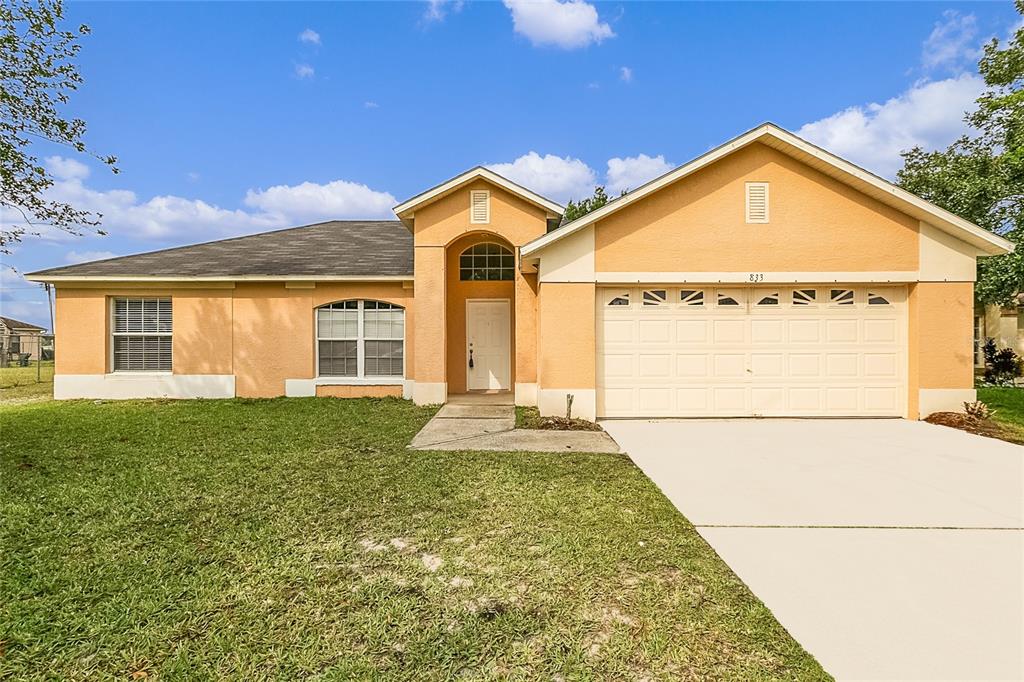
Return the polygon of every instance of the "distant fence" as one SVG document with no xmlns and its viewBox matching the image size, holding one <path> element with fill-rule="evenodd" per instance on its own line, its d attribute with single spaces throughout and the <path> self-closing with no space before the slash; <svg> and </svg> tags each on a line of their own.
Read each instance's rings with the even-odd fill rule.
<svg viewBox="0 0 1024 682">
<path fill-rule="evenodd" d="M 41 383 L 53 383 L 55 348 L 54 336 L 47 334 L 0 334 L 0 390 Z"/>
</svg>

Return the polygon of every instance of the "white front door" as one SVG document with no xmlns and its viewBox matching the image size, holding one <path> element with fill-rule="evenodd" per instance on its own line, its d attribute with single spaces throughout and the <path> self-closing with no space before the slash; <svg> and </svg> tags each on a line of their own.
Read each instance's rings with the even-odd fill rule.
<svg viewBox="0 0 1024 682">
<path fill-rule="evenodd" d="M 467 352 L 467 390 L 510 390 L 510 311 L 509 300 L 468 300 L 466 314 Z"/>
</svg>

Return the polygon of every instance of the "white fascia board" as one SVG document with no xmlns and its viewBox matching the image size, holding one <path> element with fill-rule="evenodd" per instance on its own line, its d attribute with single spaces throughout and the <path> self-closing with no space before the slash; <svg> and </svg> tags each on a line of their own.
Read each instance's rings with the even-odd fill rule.
<svg viewBox="0 0 1024 682">
<path fill-rule="evenodd" d="M 631 204 L 660 189 L 681 179 L 758 140 L 769 137 L 817 158 L 849 176 L 883 191 L 905 207 L 912 207 L 927 214 L 932 224 L 969 243 L 976 245 L 988 255 L 998 255 L 1011 252 L 1014 246 L 1011 242 L 949 212 L 774 125 L 766 123 L 649 182 L 630 193 L 558 229 L 528 243 L 521 248 L 522 255 L 527 256 Z"/>
<path fill-rule="evenodd" d="M 476 167 L 426 191 L 394 207 L 393 211 L 400 219 L 407 219 L 418 208 L 437 199 L 460 186 L 477 179 L 484 179 L 546 210 L 550 217 L 561 216 L 564 212 L 564 207 L 511 181 L 484 167 Z"/>
</svg>

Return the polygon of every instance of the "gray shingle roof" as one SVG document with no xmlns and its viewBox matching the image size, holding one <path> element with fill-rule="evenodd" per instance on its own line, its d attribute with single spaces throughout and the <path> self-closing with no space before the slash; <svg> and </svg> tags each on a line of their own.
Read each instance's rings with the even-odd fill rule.
<svg viewBox="0 0 1024 682">
<path fill-rule="evenodd" d="M 9 329 L 32 329 L 42 331 L 46 329 L 36 325 L 11 318 L 10 317 L 0 316 L 0 324 Z"/>
<path fill-rule="evenodd" d="M 413 276 L 413 237 L 400 221 L 330 221 L 311 225 L 156 251 L 48 269 L 30 273 L 29 277 L 44 279 L 49 276 L 117 277 L 124 276 L 212 277 L 297 276 L 349 277 L 358 276 Z"/>
</svg>

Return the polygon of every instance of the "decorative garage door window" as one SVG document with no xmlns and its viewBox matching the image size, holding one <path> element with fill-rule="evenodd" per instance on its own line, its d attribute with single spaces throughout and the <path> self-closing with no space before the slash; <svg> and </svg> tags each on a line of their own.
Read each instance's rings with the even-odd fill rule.
<svg viewBox="0 0 1024 682">
<path fill-rule="evenodd" d="M 607 306 L 630 306 L 629 292 L 623 292 L 623 293 L 615 295 L 608 300 Z"/>
<path fill-rule="evenodd" d="M 373 300 L 348 300 L 328 304 L 317 309 L 317 347 L 318 375 L 325 377 L 374 378 L 392 378 L 404 376 L 404 309 L 399 305 Z"/>
<path fill-rule="evenodd" d="M 839 305 L 854 305 L 854 291 L 851 289 L 830 289 L 830 300 L 832 304 Z"/>
<path fill-rule="evenodd" d="M 114 372 L 172 372 L 172 298 L 117 297 L 113 299 L 112 320 L 112 367 Z"/>
<path fill-rule="evenodd" d="M 769 293 L 765 295 L 758 295 L 757 306 L 778 306 L 780 303 L 780 295 L 778 291 L 773 293 Z"/>
<path fill-rule="evenodd" d="M 514 279 L 514 255 L 508 248 L 496 243 L 480 243 L 466 249 L 460 256 L 459 266 L 460 280 L 465 281 L 505 281 Z"/>
<path fill-rule="evenodd" d="M 814 305 L 816 302 L 816 289 L 797 289 L 792 292 L 792 302 L 794 306 L 805 306 Z"/>
<path fill-rule="evenodd" d="M 740 305 L 739 299 L 740 297 L 737 292 L 723 291 L 719 291 L 717 294 L 717 305 L 720 306 L 734 307 Z"/>
<path fill-rule="evenodd" d="M 682 305 L 687 306 L 704 306 L 704 292 L 701 290 L 692 290 L 684 289 L 680 291 L 680 300 Z"/>
<path fill-rule="evenodd" d="M 656 290 L 644 290 L 642 294 L 643 306 L 659 306 L 666 305 L 667 301 L 667 291 L 663 289 Z"/>
<path fill-rule="evenodd" d="M 868 304 L 873 306 L 878 305 L 890 305 L 890 301 L 884 296 L 880 294 L 872 292 L 868 292 Z"/>
</svg>

